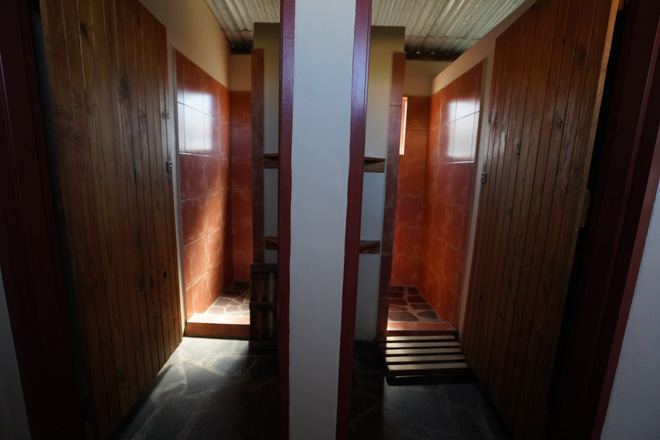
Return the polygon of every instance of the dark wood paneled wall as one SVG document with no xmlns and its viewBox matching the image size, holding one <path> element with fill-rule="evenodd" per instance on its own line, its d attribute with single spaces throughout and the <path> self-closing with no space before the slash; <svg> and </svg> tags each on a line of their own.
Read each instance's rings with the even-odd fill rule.
<svg viewBox="0 0 660 440">
<path fill-rule="evenodd" d="M 110 434 L 155 376 L 181 340 L 181 321 L 173 211 L 172 180 L 166 169 L 170 156 L 171 119 L 167 106 L 167 51 L 165 29 L 137 0 L 76 1 L 50 0 L 41 3 L 59 166 L 60 203 L 66 220 L 75 292 L 78 302 L 85 348 L 91 402 L 97 433 L 103 439 Z"/>
<path fill-rule="evenodd" d="M 538 438 L 543 424 L 544 412 L 577 234 L 582 214 L 586 184 L 604 75 L 614 14 L 611 0 L 540 0 L 497 39 L 489 115 L 490 132 L 485 170 L 489 175 L 480 199 L 474 259 L 462 345 L 470 364 L 489 392 L 494 403 L 517 438 Z"/>
<path fill-rule="evenodd" d="M 0 399 L 3 407 L 0 417 L 0 437 L 7 439 L 29 438 L 36 439 L 54 438 L 75 440 L 84 438 L 83 414 L 76 379 L 76 371 L 59 246 L 56 227 L 45 127 L 42 116 L 37 64 L 29 4 L 22 0 L 2 1 L 0 20 L 0 262 L 1 335 Z"/>
</svg>

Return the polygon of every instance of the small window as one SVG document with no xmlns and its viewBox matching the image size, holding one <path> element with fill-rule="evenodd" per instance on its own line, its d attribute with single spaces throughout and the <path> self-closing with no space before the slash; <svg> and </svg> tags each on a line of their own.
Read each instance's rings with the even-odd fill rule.
<svg viewBox="0 0 660 440">
<path fill-rule="evenodd" d="M 400 141 L 400 145 L 399 152 L 400 156 L 403 156 L 405 152 L 405 142 L 406 128 L 407 114 L 408 98 L 403 96 L 402 106 L 401 125 Z"/>
</svg>

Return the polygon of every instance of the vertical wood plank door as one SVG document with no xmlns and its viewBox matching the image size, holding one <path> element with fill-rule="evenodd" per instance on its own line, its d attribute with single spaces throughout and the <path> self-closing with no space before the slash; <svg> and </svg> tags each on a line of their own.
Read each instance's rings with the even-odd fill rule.
<svg viewBox="0 0 660 440">
<path fill-rule="evenodd" d="M 167 50 L 165 28 L 136 0 L 47 0 L 40 2 L 56 140 L 60 196 L 59 206 L 64 216 L 72 268 L 73 286 L 78 303 L 93 422 L 99 438 L 108 438 L 181 341 L 181 318 L 174 223 L 172 178 L 167 169 L 170 153 L 171 120 L 167 106 Z"/>
<path fill-rule="evenodd" d="M 474 258 L 462 344 L 468 361 L 516 438 L 534 439 L 540 436 L 575 246 L 582 212 L 613 22 L 616 9 L 611 0 L 540 0 L 496 40 L 493 75 L 488 123 L 490 127 L 485 168 L 487 178 L 480 197 Z"/>
</svg>

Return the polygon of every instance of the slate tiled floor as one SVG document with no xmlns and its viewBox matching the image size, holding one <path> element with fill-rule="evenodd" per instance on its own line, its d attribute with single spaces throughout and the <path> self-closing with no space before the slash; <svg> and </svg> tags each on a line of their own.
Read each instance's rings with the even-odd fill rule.
<svg viewBox="0 0 660 440">
<path fill-rule="evenodd" d="M 390 289 L 390 301 L 388 317 L 389 321 L 402 322 L 442 322 L 431 306 L 415 287 L 400 287 L 392 286 Z"/>
<path fill-rule="evenodd" d="M 274 354 L 256 354 L 249 352 L 247 341 L 194 338 L 184 338 L 183 342 L 163 368 L 141 402 L 139 402 L 115 434 L 114 439 L 160 440 L 166 439 L 277 439 L 277 362 Z"/>
<path fill-rule="evenodd" d="M 212 439 L 235 440 L 277 438 L 277 364 L 275 354 L 257 354 L 249 352 L 247 342 L 241 341 L 195 338 L 184 338 L 183 342 L 167 363 L 141 401 L 135 407 L 114 435 L 113 439 Z M 382 361 L 376 344 L 357 342 L 352 405 L 351 439 L 370 440 L 388 439 L 407 440 L 501 440 L 509 438 L 492 408 L 475 383 L 464 383 L 421 385 L 389 385 L 384 378 Z"/>
<path fill-rule="evenodd" d="M 232 289 L 227 290 L 221 294 L 207 310 L 204 314 L 211 315 L 220 315 L 240 317 L 249 317 L 250 315 L 249 307 L 250 295 L 250 287 L 249 283 L 243 282 L 234 282 Z"/>
<path fill-rule="evenodd" d="M 491 404 L 487 400 L 476 382 L 439 383 L 419 385 L 389 385 L 383 376 L 382 358 L 376 344 L 357 342 L 356 347 L 356 356 L 352 402 L 351 440 L 379 440 L 383 439 L 402 440 L 503 440 L 511 438 Z"/>
</svg>

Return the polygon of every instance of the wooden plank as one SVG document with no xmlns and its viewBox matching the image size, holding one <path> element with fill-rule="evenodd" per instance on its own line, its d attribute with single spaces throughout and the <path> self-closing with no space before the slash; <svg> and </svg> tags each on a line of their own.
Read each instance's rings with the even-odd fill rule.
<svg viewBox="0 0 660 440">
<path fill-rule="evenodd" d="M 155 257 L 154 264 L 150 269 L 150 276 L 154 283 L 156 296 L 156 303 L 153 309 L 157 331 L 157 342 L 160 362 L 162 366 L 167 359 L 166 341 L 167 337 L 164 317 L 163 304 L 167 295 L 167 286 L 163 284 L 163 269 L 162 260 L 165 250 L 163 242 L 164 236 L 162 224 L 163 184 L 161 176 L 165 165 L 161 158 L 160 137 L 160 131 L 157 126 L 160 116 L 157 104 L 158 92 L 156 88 L 157 82 L 154 67 L 152 40 L 154 35 L 153 26 L 149 12 L 145 10 L 138 10 L 139 25 L 142 35 L 142 64 L 145 80 L 144 85 L 145 97 L 144 116 L 146 120 L 147 142 L 146 157 L 149 170 L 150 205 L 152 213 L 151 221 L 155 246 L 152 251 Z"/>
<path fill-rule="evenodd" d="M 480 285 L 478 288 L 483 298 L 482 308 L 475 324 L 476 333 L 480 335 L 476 342 L 474 352 L 468 359 L 472 365 L 480 366 L 482 359 L 490 348 L 486 341 L 491 332 L 489 328 L 493 320 L 493 305 L 496 299 L 492 283 L 495 271 L 494 266 L 498 264 L 496 243 L 502 238 L 501 229 L 504 218 L 502 214 L 504 206 L 503 198 L 506 194 L 505 177 L 503 170 L 508 168 L 510 154 L 505 147 L 506 141 L 509 113 L 514 77 L 508 69 L 512 66 L 508 63 L 499 63 L 503 65 L 501 74 L 503 78 L 498 97 L 493 100 L 497 109 L 491 125 L 489 156 L 493 158 L 489 161 L 488 180 L 485 186 L 488 203 L 483 222 L 488 229 L 484 234 L 485 238 L 482 244 L 484 251 L 483 259 L 477 279 Z M 508 36 L 518 31 L 520 24 L 518 20 L 512 24 L 508 32 L 497 39 L 501 41 L 495 48 L 502 48 L 500 56 L 507 60 L 521 42 Z M 475 369 L 475 373 L 483 382 L 488 383 L 484 369 Z"/>
<path fill-rule="evenodd" d="M 263 154 L 263 167 L 266 169 L 275 169 L 279 168 L 279 158 L 277 153 L 274 153 L 270 154 Z"/>
<path fill-rule="evenodd" d="M 157 257 L 154 251 L 157 247 L 154 226 L 154 214 L 152 202 L 154 189 L 150 184 L 153 179 L 150 164 L 150 139 L 147 119 L 149 98 L 146 83 L 148 79 L 146 72 L 143 39 L 142 16 L 133 8 L 131 19 L 134 34 L 136 95 L 136 119 L 139 142 L 137 148 L 138 164 L 134 170 L 138 193 L 141 198 L 144 229 L 145 233 L 142 237 L 145 255 L 149 259 L 143 276 L 145 285 L 144 294 L 147 305 L 147 314 L 151 337 L 149 347 L 152 353 L 152 370 L 157 373 L 164 359 L 162 332 L 159 325 L 158 310 L 153 304 L 158 304 L 160 300 L 159 286 L 155 278 L 155 268 L 157 264 Z"/>
<path fill-rule="evenodd" d="M 359 246 L 359 254 L 380 254 L 380 241 L 361 240 Z"/>
<path fill-rule="evenodd" d="M 593 142 L 589 142 L 590 133 L 595 132 L 596 122 L 594 115 L 598 109 L 595 105 L 596 99 L 602 89 L 602 77 L 605 73 L 600 71 L 608 26 L 616 11 L 611 3 L 594 0 L 583 2 L 576 43 L 572 59 L 573 64 L 564 127 L 561 138 L 555 144 L 560 151 L 557 174 L 553 190 L 552 212 L 549 219 L 548 232 L 550 252 L 546 252 L 546 258 L 554 262 L 554 269 L 549 265 L 541 272 L 539 293 L 544 301 L 537 301 L 536 317 L 540 318 L 539 311 L 543 310 L 544 322 L 538 344 L 538 356 L 533 360 L 528 357 L 527 363 L 534 371 L 525 371 L 518 414 L 523 414 L 526 419 L 520 430 L 526 436 L 536 436 L 544 416 L 543 409 L 550 381 L 560 327 L 577 235 Z M 588 65 L 592 66 L 592 74 L 587 76 Z M 594 34 L 598 36 L 596 40 L 592 40 Z"/>
<path fill-rule="evenodd" d="M 493 303 L 490 328 L 484 344 L 490 349 L 485 354 L 481 367 L 483 371 L 487 372 L 489 383 L 495 384 L 496 369 L 492 367 L 492 363 L 505 351 L 506 344 L 501 344 L 501 335 L 506 325 L 504 318 L 504 309 L 512 294 L 513 287 L 511 274 L 507 270 L 512 257 L 509 247 L 516 242 L 517 228 L 518 224 L 514 209 L 515 195 L 518 191 L 517 179 L 519 174 L 525 172 L 527 147 L 523 152 L 522 137 L 522 128 L 525 122 L 525 107 L 528 97 L 529 73 L 533 51 L 534 32 L 537 28 L 536 23 L 536 8 L 532 7 L 521 22 L 519 30 L 519 38 L 521 44 L 516 52 L 511 54 L 515 59 L 520 60 L 517 64 L 519 68 L 510 73 L 514 76 L 514 84 L 518 84 L 512 100 L 509 122 L 507 129 L 507 148 L 511 152 L 510 157 L 511 164 L 509 170 L 504 170 L 504 176 L 507 180 L 507 191 L 503 205 L 507 220 L 499 235 L 503 238 L 497 245 L 498 252 L 497 257 L 498 264 L 494 265 L 493 290 L 496 299 Z"/>
<path fill-rule="evenodd" d="M 423 374 L 445 373 L 463 371 L 469 371 L 469 367 L 467 363 L 461 362 L 454 362 L 450 363 L 430 364 L 413 364 L 391 365 L 388 366 L 388 376 L 396 376 L 414 374 L 418 375 Z"/>
<path fill-rule="evenodd" d="M 117 204 L 111 207 L 123 214 L 115 217 L 115 233 L 112 246 L 115 257 L 122 255 L 124 260 L 116 263 L 123 266 L 118 272 L 118 284 L 117 301 L 129 305 L 127 312 L 114 311 L 120 316 L 124 337 L 127 382 L 130 394 L 129 407 L 131 402 L 136 401 L 140 393 L 148 384 L 141 360 L 138 307 L 134 297 L 129 294 L 137 289 L 133 275 L 140 266 L 138 258 L 134 253 L 130 238 L 137 212 L 133 212 L 130 195 L 134 192 L 130 180 L 118 178 L 125 169 L 130 147 L 121 100 L 120 87 L 111 87 L 121 83 L 119 56 L 120 34 L 117 30 L 116 19 L 116 5 L 113 1 L 95 5 L 93 9 L 95 23 L 103 23 L 104 33 L 104 51 L 97 52 L 96 56 L 103 56 L 107 69 L 106 113 L 113 114 L 114 118 L 105 118 L 105 124 L 110 123 L 109 130 L 113 132 L 112 141 L 106 155 L 112 157 L 113 166 L 108 171 L 113 174 L 113 180 L 109 181 Z"/>
<path fill-rule="evenodd" d="M 165 249 L 161 256 L 163 263 L 162 281 L 167 287 L 167 298 L 165 312 L 165 325 L 168 330 L 168 358 L 178 346 L 182 340 L 181 325 L 180 295 L 179 288 L 176 236 L 174 221 L 174 211 L 173 170 L 168 172 L 166 163 L 172 163 L 172 152 L 170 140 L 174 140 L 174 120 L 171 115 L 175 113 L 168 108 L 171 102 L 168 96 L 169 92 L 167 56 L 168 51 L 167 47 L 166 28 L 149 14 L 150 19 L 154 24 L 155 30 L 153 38 L 155 41 L 157 50 L 152 51 L 158 87 L 158 120 L 160 124 L 161 176 L 163 184 L 163 209 L 161 219 Z"/>
<path fill-rule="evenodd" d="M 250 310 L 256 310 L 254 311 L 261 310 L 268 310 L 273 311 L 277 310 L 277 303 L 275 302 L 250 302 L 249 306 Z"/>
<path fill-rule="evenodd" d="M 251 284 L 250 309 L 250 346 L 257 348 L 275 348 L 276 344 L 277 330 L 277 264 L 252 263 L 250 267 Z"/>
<path fill-rule="evenodd" d="M 73 263 L 74 288 L 78 299 L 85 346 L 92 407 L 98 437 L 106 438 L 145 389 L 178 342 L 180 335 L 176 266 L 176 250 L 173 244 L 173 204 L 164 165 L 168 153 L 167 84 L 165 29 L 136 1 L 98 2 L 82 0 L 77 2 L 42 2 L 42 13 L 58 150 L 63 211 L 67 221 L 67 235 Z"/>
<path fill-rule="evenodd" d="M 532 139 L 538 133 L 532 134 L 533 121 L 539 118 L 543 111 L 545 82 L 548 76 L 551 50 L 536 50 L 532 59 L 527 102 L 524 117 L 524 125 L 521 140 L 521 153 L 520 158 L 521 166 L 517 177 L 516 192 L 514 199 L 513 210 L 514 225 L 512 234 L 516 237 L 525 237 L 527 230 L 527 210 L 531 201 L 531 193 L 532 185 L 528 182 L 527 175 L 533 175 L 532 168 L 536 158 L 537 149 L 532 147 Z M 509 240 L 509 252 L 511 256 L 504 271 L 510 276 L 510 289 L 503 314 L 504 318 L 504 327 L 499 338 L 504 347 L 493 361 L 495 371 L 494 384 L 491 390 L 494 401 L 499 400 L 504 376 L 506 372 L 505 361 L 509 352 L 514 353 L 513 340 L 517 341 L 517 335 L 511 331 L 518 303 L 518 283 L 522 258 L 524 239 Z M 537 7 L 537 16 L 551 15 L 550 19 L 541 20 L 537 22 L 533 45 L 537 46 L 552 45 L 556 8 L 546 2 L 541 2 Z"/>
<path fill-rule="evenodd" d="M 543 19 L 539 18 L 540 23 L 547 21 L 551 27 L 547 40 L 540 41 L 544 48 L 536 50 L 550 54 L 546 66 L 538 82 L 534 86 L 540 98 L 533 118 L 530 122 L 529 134 L 530 144 L 530 154 L 521 210 L 525 214 L 523 232 L 517 240 L 522 243 L 519 254 L 515 257 L 519 263 L 513 267 L 517 279 L 516 288 L 519 293 L 516 299 L 515 310 L 513 314 L 507 353 L 499 363 L 498 369 L 502 375 L 502 379 L 497 385 L 504 394 L 498 397 L 502 402 L 499 408 L 503 413 L 507 413 L 511 390 L 516 385 L 520 372 L 514 373 L 516 356 L 524 355 L 518 347 L 525 344 L 528 337 L 525 308 L 530 296 L 525 287 L 524 279 L 531 268 L 529 253 L 533 251 L 535 238 L 532 231 L 538 220 L 539 214 L 537 190 L 539 181 L 536 177 L 537 163 L 543 163 L 546 159 L 544 151 L 538 146 L 543 144 L 542 138 L 549 132 L 544 123 L 544 114 L 554 110 L 554 93 L 556 89 L 559 69 L 555 61 L 561 48 L 562 30 L 568 12 L 568 2 L 564 1 L 555 6 L 544 6 Z"/>
<path fill-rule="evenodd" d="M 490 300 L 488 310 L 488 315 L 484 322 L 484 337 L 477 362 L 481 367 L 481 372 L 488 377 L 488 383 L 493 382 L 491 377 L 492 372 L 489 368 L 490 355 L 498 349 L 498 344 L 494 343 L 493 339 L 501 325 L 501 317 L 498 313 L 498 308 L 503 294 L 499 288 L 501 283 L 507 240 L 511 226 L 511 205 L 513 185 L 512 178 L 516 175 L 518 164 L 516 152 L 514 128 L 517 120 L 521 97 L 524 101 L 523 88 L 512 86 L 522 84 L 528 62 L 524 56 L 526 44 L 529 38 L 530 27 L 527 20 L 519 20 L 514 30 L 518 38 L 511 38 L 501 43 L 510 46 L 509 56 L 520 61 L 514 65 L 507 64 L 504 74 L 511 79 L 509 90 L 503 110 L 499 128 L 500 146 L 504 148 L 504 156 L 498 171 L 498 181 L 501 186 L 495 190 L 497 195 L 495 202 L 497 208 L 494 221 L 497 233 L 493 234 L 494 239 L 491 243 L 493 253 L 487 274 Z"/>
<path fill-rule="evenodd" d="M 428 348 L 435 347 L 439 348 L 450 347 L 460 347 L 460 342 L 417 342 L 393 343 L 388 342 L 379 344 L 386 349 L 392 349 L 415 348 Z"/>
<path fill-rule="evenodd" d="M 386 340 L 388 342 L 393 342 L 416 341 L 448 341 L 446 340 L 455 341 L 456 337 L 452 335 L 422 335 L 416 336 L 388 336 Z"/>
<path fill-rule="evenodd" d="M 277 272 L 277 264 L 259 263 L 253 263 L 251 264 L 250 265 L 250 271 L 253 272 L 266 272 L 273 273 Z"/>
<path fill-rule="evenodd" d="M 106 332 L 107 314 L 102 313 L 105 299 L 104 274 L 101 268 L 101 249 L 100 242 L 93 226 L 96 222 L 95 205 L 90 203 L 94 196 L 94 187 L 87 178 L 90 169 L 89 146 L 85 110 L 85 97 L 82 87 L 83 79 L 79 48 L 79 31 L 64 23 L 78 23 L 77 12 L 71 2 L 54 1 L 50 2 L 42 1 L 40 5 L 45 39 L 45 47 L 50 78 L 59 78 L 50 84 L 55 131 L 58 142 L 59 181 L 62 194 L 62 208 L 68 217 L 67 235 L 73 262 L 74 289 L 87 295 L 78 294 L 79 315 L 86 332 L 85 345 L 91 398 L 95 401 L 103 400 L 107 402 L 105 411 L 92 410 L 99 432 L 108 432 L 111 419 L 120 410 L 117 401 L 110 397 L 109 390 L 116 390 L 116 376 L 104 373 L 107 366 L 103 359 L 111 359 L 112 343 Z M 87 263 L 82 265 L 78 261 Z"/>
<path fill-rule="evenodd" d="M 167 146 L 163 138 L 163 112 L 167 112 L 165 107 L 161 109 L 162 91 L 167 72 L 162 62 L 166 57 L 166 52 L 158 52 L 158 48 L 165 49 L 163 27 L 145 8 L 138 6 L 143 27 L 143 46 L 145 46 L 145 66 L 148 70 L 150 80 L 147 84 L 149 121 L 149 127 L 152 134 L 152 143 L 150 144 L 152 177 L 154 216 L 154 231 L 156 235 L 156 257 L 157 265 L 154 269 L 154 277 L 159 286 L 160 298 L 160 307 L 159 322 L 163 337 L 162 343 L 163 365 L 167 360 L 175 348 L 170 322 L 174 305 L 173 297 L 177 296 L 169 275 L 174 271 L 168 263 L 177 250 L 174 246 L 169 246 L 171 237 L 167 225 L 175 213 L 166 211 L 166 198 L 168 183 L 166 170 Z"/>
<path fill-rule="evenodd" d="M 278 250 L 279 248 L 279 241 L 278 237 L 274 237 L 270 236 L 269 237 L 265 237 L 265 248 L 269 250 Z"/>
<path fill-rule="evenodd" d="M 116 97 L 114 101 L 116 105 L 117 118 L 120 124 L 121 145 L 124 150 L 122 168 L 131 170 L 134 166 L 134 146 L 135 139 L 131 117 L 131 102 L 129 90 L 128 60 L 127 49 L 132 32 L 126 32 L 126 2 L 118 2 L 112 15 L 116 38 L 116 66 L 114 82 L 121 86 L 116 88 Z M 137 378 L 140 391 L 146 389 L 152 376 L 151 371 L 151 351 L 143 349 L 148 345 L 148 331 L 144 322 L 144 315 L 146 311 L 143 295 L 130 295 L 126 301 L 133 304 L 130 308 L 131 322 L 133 326 L 134 347 L 136 358 Z M 133 231 L 126 255 L 130 265 L 133 269 L 130 274 L 132 286 L 130 291 L 139 292 L 140 282 L 140 275 L 144 270 L 142 253 L 134 237 L 140 233 L 139 205 L 134 185 L 125 180 L 124 191 L 126 190 L 128 231 Z"/>
<path fill-rule="evenodd" d="M 364 164 L 363 168 L 364 172 L 368 172 L 381 173 L 385 172 L 385 164 L 386 162 L 384 158 L 366 157 L 364 159 Z"/>
<path fill-rule="evenodd" d="M 466 356 L 470 360 L 478 355 L 479 341 L 480 336 L 478 326 L 482 318 L 484 292 L 482 287 L 484 282 L 483 275 L 485 262 L 488 261 L 486 254 L 488 250 L 486 244 L 491 224 L 489 219 L 492 208 L 491 185 L 482 185 L 478 209 L 478 220 L 474 248 L 473 265 L 470 277 L 470 292 L 467 305 L 463 336 L 461 335 Z M 503 79 L 501 72 L 504 67 L 501 52 L 505 50 L 504 46 L 496 44 L 493 65 L 493 73 L 491 89 L 491 108 L 484 110 L 488 112 L 487 120 L 490 128 L 487 145 L 482 146 L 486 151 L 486 162 L 482 170 L 488 175 L 493 171 L 494 143 L 494 132 L 498 122 L 498 105 Z"/>
<path fill-rule="evenodd" d="M 171 320 L 173 344 L 171 348 L 172 352 L 178 347 L 182 340 L 183 329 L 179 269 L 175 219 L 173 214 L 178 208 L 178 204 L 175 205 L 174 178 L 175 169 L 173 168 L 166 176 L 165 217 L 167 221 L 167 227 L 168 251 L 165 256 L 168 261 L 169 273 L 169 280 L 171 288 Z M 167 32 L 165 26 L 159 24 L 158 50 L 159 70 L 159 82 L 161 114 L 161 129 L 164 133 L 163 137 L 164 141 L 163 146 L 165 153 L 165 159 L 173 165 L 176 148 L 175 124 L 176 120 L 175 116 L 176 112 L 174 108 L 169 107 L 171 103 L 175 101 L 171 95 L 172 91 L 169 80 Z"/>
<path fill-rule="evenodd" d="M 460 353 L 461 353 L 461 347 L 454 347 L 452 348 L 422 348 L 414 349 L 416 348 L 394 349 L 387 349 L 382 352 L 387 356 L 410 355 L 433 354 Z"/>
<path fill-rule="evenodd" d="M 563 0 L 557 3 L 541 0 L 498 38 L 494 62 L 491 123 L 486 166 L 490 179 L 482 191 L 465 328 L 462 340 L 467 359 L 493 398 L 494 403 L 517 438 L 537 438 L 540 433 L 582 207 L 602 81 L 603 55 L 614 9 L 610 0 Z"/>
<path fill-rule="evenodd" d="M 448 354 L 446 355 L 415 356 L 398 356 L 386 357 L 385 360 L 387 364 L 410 363 L 440 362 L 463 361 L 466 359 L 463 355 L 456 355 Z"/>
<path fill-rule="evenodd" d="M 529 272 L 521 281 L 525 283 L 523 290 L 526 294 L 525 310 L 518 349 L 515 355 L 518 360 L 515 366 L 512 381 L 512 386 L 505 390 L 509 393 L 505 402 L 504 411 L 512 422 L 512 429 L 516 435 L 523 436 L 524 422 L 516 420 L 525 396 L 529 373 L 526 368 L 532 357 L 538 358 L 540 348 L 540 335 L 543 331 L 544 321 L 535 311 L 540 308 L 545 313 L 547 301 L 546 293 L 542 293 L 539 284 L 543 271 L 552 270 L 557 257 L 556 250 L 556 237 L 551 237 L 548 232 L 551 217 L 554 210 L 563 210 L 562 206 L 553 205 L 554 183 L 559 172 L 561 151 L 561 140 L 564 130 L 572 77 L 575 69 L 572 61 L 576 43 L 583 2 L 572 1 L 569 5 L 565 21 L 562 25 L 564 32 L 556 37 L 561 37 L 561 43 L 557 42 L 557 54 L 553 49 L 553 64 L 559 66 L 559 71 L 553 88 L 546 91 L 551 94 L 552 106 L 546 106 L 546 111 L 543 117 L 543 127 L 539 150 L 539 159 L 535 172 L 534 198 L 539 214 L 535 224 L 531 225 L 529 245 L 531 249 Z M 545 347 L 544 349 L 554 351 L 554 347 Z M 552 294 L 563 294 L 561 291 Z M 541 425 L 535 429 L 540 430 Z"/>
<path fill-rule="evenodd" d="M 549 70 L 550 75 L 547 84 L 543 84 L 546 88 L 546 101 L 544 104 L 545 113 L 554 111 L 554 97 L 553 92 L 556 85 L 556 80 L 558 69 L 551 64 Z M 534 176 L 538 175 L 535 171 L 538 164 L 544 164 L 547 158 L 544 154 L 543 150 L 538 148 L 538 145 L 543 145 L 543 140 L 539 143 L 535 143 L 529 147 L 539 151 L 537 159 L 532 168 L 529 177 L 533 181 L 529 183 L 532 187 L 532 205 L 538 201 L 538 198 L 534 196 L 535 192 L 534 190 L 541 181 Z M 526 222 L 531 225 L 536 223 L 539 215 L 537 210 L 532 206 L 526 207 L 527 218 Z M 557 16 L 565 19 L 567 12 L 566 4 L 559 4 Z M 528 334 L 520 334 L 520 332 L 525 332 L 525 326 L 513 332 L 514 336 L 526 337 Z M 542 126 L 539 122 L 543 120 L 542 115 L 536 119 L 539 121 L 538 128 L 540 138 L 547 130 L 541 131 Z M 530 292 L 525 292 L 520 300 L 520 304 L 525 304 Z M 516 380 L 516 376 L 511 373 L 510 369 L 507 369 L 508 379 Z M 533 242 L 529 243 L 525 242 L 525 246 L 534 246 Z M 506 412 L 506 405 L 503 403 L 502 411 Z M 510 351 L 508 355 L 516 355 L 516 353 Z M 509 389 L 502 386 L 507 392 Z M 528 260 L 523 259 L 523 262 L 528 262 Z M 536 50 L 550 50 L 548 49 L 538 49 Z M 553 48 L 557 46 L 554 43 Z M 505 397 L 503 401 L 507 402 Z"/>
<path fill-rule="evenodd" d="M 141 132 L 140 107 L 143 77 L 139 70 L 137 58 L 141 51 L 141 35 L 138 31 L 136 23 L 136 17 L 132 3 L 123 2 L 125 9 L 123 15 L 123 31 L 126 38 L 126 70 L 128 89 L 132 160 L 133 186 L 136 197 L 136 203 L 138 215 L 138 230 L 134 232 L 133 238 L 137 251 L 141 256 L 141 267 L 137 277 L 137 293 L 141 327 L 145 369 L 148 378 L 153 380 L 159 369 L 159 365 L 157 348 L 152 342 L 156 337 L 156 333 L 150 299 L 153 287 L 149 281 L 149 268 L 153 266 L 153 255 L 151 251 L 151 228 L 147 218 L 150 214 L 147 204 L 147 195 L 144 189 L 143 152 L 144 139 Z"/>
<path fill-rule="evenodd" d="M 108 67 L 106 59 L 105 27 L 103 21 L 102 4 L 87 2 L 77 3 L 79 24 L 82 38 L 80 47 L 84 73 L 84 91 L 87 98 L 87 121 L 90 137 L 92 165 L 95 172 L 96 188 L 96 196 L 94 200 L 98 207 L 99 219 L 98 227 L 103 250 L 103 269 L 106 274 L 106 290 L 111 337 L 113 341 L 114 369 L 111 373 L 117 376 L 117 391 L 121 410 L 111 421 L 112 425 L 117 425 L 130 408 L 133 394 L 128 380 L 131 357 L 126 355 L 125 328 L 119 308 L 121 303 L 120 292 L 124 289 L 123 280 L 123 273 L 120 269 L 120 261 L 122 238 L 116 212 L 122 213 L 122 203 L 118 196 L 117 185 L 116 161 L 114 157 L 115 145 L 114 137 L 116 126 L 108 92 Z"/>
</svg>

